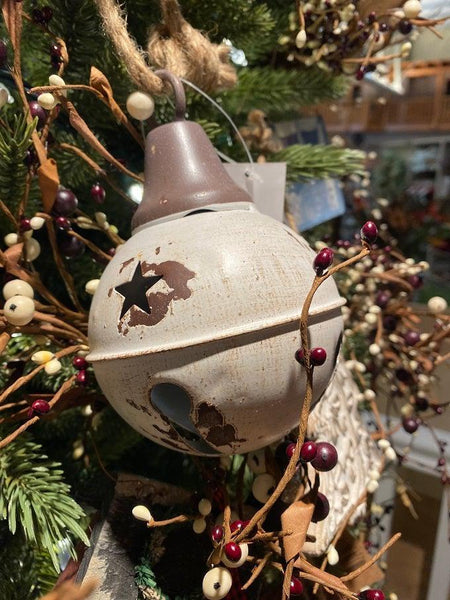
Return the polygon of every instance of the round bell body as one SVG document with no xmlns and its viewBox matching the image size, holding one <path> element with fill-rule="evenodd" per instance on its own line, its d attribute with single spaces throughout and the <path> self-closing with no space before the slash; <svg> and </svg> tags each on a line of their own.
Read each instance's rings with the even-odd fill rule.
<svg viewBox="0 0 450 600">
<path fill-rule="evenodd" d="M 304 239 L 277 221 L 258 212 L 249 201 L 208 207 L 141 225 L 119 250 L 106 268 L 93 299 L 89 321 L 90 359 L 103 392 L 120 415 L 141 434 L 169 448 L 200 455 L 244 453 L 267 445 L 277 440 L 298 424 L 305 388 L 305 370 L 293 358 L 300 345 L 299 320 L 303 304 L 315 275 L 312 265 L 315 255 Z M 314 400 L 318 400 L 325 389 L 334 370 L 342 330 L 341 307 L 343 303 L 332 280 L 328 279 L 317 290 L 310 310 L 309 331 L 311 347 L 323 346 L 329 358 L 314 371 Z"/>
</svg>

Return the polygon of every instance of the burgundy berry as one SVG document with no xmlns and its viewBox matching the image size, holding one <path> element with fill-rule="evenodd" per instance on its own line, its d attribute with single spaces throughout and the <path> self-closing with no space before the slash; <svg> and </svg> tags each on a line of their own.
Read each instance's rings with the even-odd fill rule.
<svg viewBox="0 0 450 600">
<path fill-rule="evenodd" d="M 88 366 L 88 364 L 85 358 L 81 356 L 75 356 L 73 359 L 72 363 L 75 369 L 80 370 L 85 370 Z"/>
<path fill-rule="evenodd" d="M 245 526 L 245 522 L 240 520 L 234 520 L 230 525 L 230 529 L 232 533 L 236 531 L 241 531 Z"/>
<path fill-rule="evenodd" d="M 242 551 L 239 545 L 233 542 L 228 542 L 224 547 L 224 552 L 226 556 L 230 561 L 234 562 L 238 562 L 240 559 L 242 555 Z"/>
<path fill-rule="evenodd" d="M 422 287 L 423 283 L 423 278 L 416 274 L 408 277 L 408 281 L 410 284 L 414 289 L 418 289 Z"/>
<path fill-rule="evenodd" d="M 20 219 L 20 225 L 19 223 L 20 231 L 22 232 L 29 231 L 31 230 L 31 226 L 30 219 L 24 217 Z"/>
<path fill-rule="evenodd" d="M 385 32 L 389 31 L 390 28 L 388 24 L 386 23 L 381 23 L 379 28 L 381 32 Z"/>
<path fill-rule="evenodd" d="M 224 534 L 224 530 L 222 526 L 220 525 L 216 525 L 213 529 L 211 533 L 211 537 L 214 542 L 219 543 L 223 538 Z"/>
<path fill-rule="evenodd" d="M 381 308 L 384 309 L 387 305 L 390 299 L 391 299 L 391 295 L 389 292 L 385 291 L 379 291 L 375 299 L 375 304 Z"/>
<path fill-rule="evenodd" d="M 410 346 L 413 346 L 417 344 L 420 340 L 420 335 L 417 331 L 410 330 L 405 333 L 404 338 L 406 344 Z"/>
<path fill-rule="evenodd" d="M 77 374 L 75 379 L 77 383 L 81 385 L 85 385 L 86 384 L 88 380 L 88 376 L 86 370 L 79 370 Z"/>
<path fill-rule="evenodd" d="M 288 459 L 291 459 L 295 451 L 296 445 L 295 443 L 289 443 L 285 450 L 286 455 Z"/>
<path fill-rule="evenodd" d="M 58 215 L 67 217 L 74 213 L 77 208 L 78 204 L 78 200 L 74 193 L 71 190 L 63 188 L 59 188 L 56 195 L 53 207 L 53 211 Z"/>
<path fill-rule="evenodd" d="M 317 444 L 311 441 L 310 441 L 303 443 L 303 444 L 300 451 L 300 458 L 305 462 L 310 462 L 316 457 L 317 451 Z"/>
<path fill-rule="evenodd" d="M 55 218 L 55 223 L 58 228 L 62 230 L 66 230 L 71 228 L 71 226 L 70 222 L 66 217 L 62 216 L 59 216 Z"/>
<path fill-rule="evenodd" d="M 383 592 L 381 590 L 377 589 L 371 589 L 369 590 L 363 590 L 365 591 L 359 593 L 358 596 L 358 600 L 385 600 L 385 596 Z"/>
<path fill-rule="evenodd" d="M 370 24 L 373 24 L 376 20 L 376 14 L 373 10 L 368 16 L 367 18 L 367 22 Z"/>
<path fill-rule="evenodd" d="M 99 183 L 95 183 L 91 188 L 90 194 L 93 199 L 97 204 L 101 204 L 104 202 L 106 194 L 105 190 Z"/>
<path fill-rule="evenodd" d="M 396 327 L 397 327 L 398 321 L 393 315 L 387 315 L 387 316 L 383 318 L 383 326 L 387 331 L 391 332 L 395 331 Z"/>
<path fill-rule="evenodd" d="M 326 472 L 332 470 L 336 466 L 338 459 L 338 454 L 336 448 L 331 444 L 327 442 L 320 442 L 316 444 L 316 455 L 311 462 L 312 466 L 318 471 L 322 472 Z"/>
<path fill-rule="evenodd" d="M 304 365 L 304 353 L 302 347 L 295 352 L 295 358 L 298 363 L 302 365 Z"/>
<path fill-rule="evenodd" d="M 331 266 L 334 256 L 334 251 L 330 248 L 326 247 L 319 251 L 315 257 L 313 265 L 314 269 L 318 275 L 320 275 Z"/>
<path fill-rule="evenodd" d="M 51 407 L 47 401 L 43 399 L 36 399 L 32 404 L 28 412 L 28 416 L 41 415 L 43 415 L 49 412 Z"/>
<path fill-rule="evenodd" d="M 290 583 L 290 595 L 293 596 L 298 596 L 302 594 L 303 592 L 303 585 L 299 578 L 293 577 L 292 576 Z"/>
<path fill-rule="evenodd" d="M 446 461 L 444 457 L 440 457 L 438 461 L 437 466 L 440 467 L 445 466 L 446 462 Z"/>
<path fill-rule="evenodd" d="M 322 521 L 328 516 L 330 508 L 328 500 L 325 495 L 320 492 L 318 492 L 313 514 L 312 518 L 312 522 L 316 523 Z"/>
<path fill-rule="evenodd" d="M 82 255 L 85 250 L 85 244 L 80 240 L 73 236 L 68 236 L 62 239 L 58 244 L 59 248 L 61 252 L 65 257 L 69 259 L 78 257 Z"/>
<path fill-rule="evenodd" d="M 413 433 L 418 430 L 419 424 L 419 420 L 413 417 L 405 417 L 402 421 L 402 425 L 404 430 L 408 433 L 412 434 Z"/>
<path fill-rule="evenodd" d="M 361 81 L 364 77 L 366 73 L 366 69 L 364 66 L 360 66 L 356 72 L 355 76 L 356 80 Z"/>
<path fill-rule="evenodd" d="M 327 356 L 325 349 L 321 347 L 316 347 L 311 350 L 310 355 L 310 364 L 313 366 L 320 366 L 324 364 L 326 360 Z"/>
<path fill-rule="evenodd" d="M 60 59 L 62 58 L 62 49 L 60 44 L 56 43 L 55 43 L 50 46 L 50 53 L 51 57 L 57 58 Z"/>
<path fill-rule="evenodd" d="M 362 227 L 360 231 L 361 238 L 368 243 L 371 244 L 375 242 L 378 236 L 378 229 L 375 223 L 371 221 L 367 221 Z"/>
<path fill-rule="evenodd" d="M 44 126 L 47 119 L 47 112 L 39 105 L 37 101 L 29 101 L 29 108 L 31 116 L 33 119 L 37 117 L 38 120 L 37 125 L 38 128 L 42 128 Z"/>
<path fill-rule="evenodd" d="M 402 35 L 408 35 L 412 30 L 413 26 L 410 21 L 406 20 L 407 19 L 403 19 L 399 21 L 398 25 L 398 29 Z"/>
</svg>

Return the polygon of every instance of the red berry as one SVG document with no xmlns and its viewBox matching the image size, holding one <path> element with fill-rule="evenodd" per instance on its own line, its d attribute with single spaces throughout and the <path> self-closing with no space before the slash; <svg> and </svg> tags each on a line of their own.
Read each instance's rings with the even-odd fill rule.
<svg viewBox="0 0 450 600">
<path fill-rule="evenodd" d="M 326 360 L 327 356 L 327 354 L 324 348 L 320 347 L 316 347 L 311 350 L 310 355 L 310 364 L 313 366 L 320 366 L 324 364 Z"/>
<path fill-rule="evenodd" d="M 308 462 L 312 461 L 315 457 L 317 453 L 317 446 L 314 442 L 310 441 L 309 441 L 307 442 L 306 442 L 302 445 L 300 453 L 300 457 L 304 462 Z"/>
<path fill-rule="evenodd" d="M 371 244 L 377 239 L 378 235 L 378 229 L 375 223 L 371 221 L 367 221 L 362 227 L 360 231 L 361 238 L 368 243 Z"/>
<path fill-rule="evenodd" d="M 289 459 L 292 458 L 293 455 L 296 447 L 296 444 L 295 443 L 291 443 L 286 447 L 285 451 L 286 455 Z"/>
<path fill-rule="evenodd" d="M 358 594 L 358 600 L 385 600 L 385 596 L 383 592 L 381 590 L 377 589 L 369 589 L 371 590 L 366 590 Z"/>
<path fill-rule="evenodd" d="M 318 275 L 321 275 L 325 270 L 329 268 L 333 261 L 334 253 L 332 249 L 326 247 L 319 251 L 315 257 L 313 265 L 314 269 Z"/>
<path fill-rule="evenodd" d="M 372 12 L 370 12 L 367 18 L 367 22 L 370 24 L 373 24 L 376 20 L 376 14 L 373 10 Z"/>
<path fill-rule="evenodd" d="M 338 459 L 337 449 L 331 444 L 327 442 L 320 442 L 316 444 L 316 455 L 311 462 L 312 466 L 318 471 L 323 472 L 329 471 L 333 469 L 337 463 Z"/>
<path fill-rule="evenodd" d="M 304 353 L 302 347 L 295 352 L 295 358 L 298 363 L 302 365 L 304 365 Z"/>
<path fill-rule="evenodd" d="M 59 216 L 55 218 L 55 223 L 58 228 L 64 230 L 70 229 L 71 227 L 70 221 L 65 217 L 63 216 Z"/>
<path fill-rule="evenodd" d="M 357 69 L 355 76 L 356 80 L 361 81 L 364 77 L 366 73 L 366 68 L 362 66 Z"/>
<path fill-rule="evenodd" d="M 214 542 L 218 543 L 223 539 L 224 531 L 223 527 L 219 525 L 216 525 L 213 529 L 211 533 L 211 537 Z"/>
<path fill-rule="evenodd" d="M 43 399 L 38 399 L 33 402 L 30 409 L 28 413 L 29 416 L 39 415 L 43 415 L 49 412 L 51 407 L 47 401 Z M 31 411 L 31 415 L 30 414 Z"/>
<path fill-rule="evenodd" d="M 84 370 L 87 368 L 88 364 L 85 358 L 81 356 L 75 356 L 73 359 L 72 363 L 75 369 L 80 370 Z"/>
<path fill-rule="evenodd" d="M 76 382 L 81 385 L 85 385 L 87 383 L 88 377 L 86 370 L 79 370 L 77 374 L 75 380 L 76 378 Z"/>
<path fill-rule="evenodd" d="M 406 417 L 402 420 L 402 424 L 403 428 L 406 432 L 411 434 L 418 430 L 419 424 L 419 420 L 413 417 Z"/>
<path fill-rule="evenodd" d="M 234 562 L 238 562 L 240 559 L 242 555 L 242 551 L 239 545 L 233 542 L 228 542 L 224 547 L 224 551 L 226 556 L 230 561 Z"/>
<path fill-rule="evenodd" d="M 24 217 L 20 219 L 20 231 L 23 232 L 31 230 L 31 226 L 30 219 Z"/>
<path fill-rule="evenodd" d="M 245 526 L 244 521 L 238 520 L 234 520 L 230 525 L 230 529 L 232 533 L 236 531 L 241 531 L 244 527 Z"/>
<path fill-rule="evenodd" d="M 91 188 L 91 195 L 93 199 L 97 204 L 101 204 L 104 202 L 106 194 L 105 190 L 99 183 L 95 183 Z"/>
<path fill-rule="evenodd" d="M 413 346 L 417 344 L 420 340 L 420 335 L 417 331 L 410 330 L 405 333 L 404 336 L 405 343 L 410 346 Z"/>
<path fill-rule="evenodd" d="M 293 596 L 297 596 L 302 594 L 303 590 L 303 585 L 301 581 L 297 578 L 296 577 L 292 577 L 290 583 L 290 595 Z"/>
<path fill-rule="evenodd" d="M 312 522 L 316 523 L 323 520 L 328 516 L 330 508 L 328 500 L 326 496 L 322 493 L 318 492 L 313 514 L 312 518 Z"/>
</svg>

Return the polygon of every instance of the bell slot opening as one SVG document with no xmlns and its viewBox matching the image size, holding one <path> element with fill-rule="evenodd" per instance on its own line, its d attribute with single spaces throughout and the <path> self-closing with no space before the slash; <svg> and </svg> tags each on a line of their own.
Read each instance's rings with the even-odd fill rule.
<svg viewBox="0 0 450 600">
<path fill-rule="evenodd" d="M 191 416 L 192 404 L 190 396 L 182 387 L 172 383 L 160 383 L 153 386 L 150 392 L 150 399 L 152 404 L 165 421 L 171 425 L 184 442 L 193 448 L 206 454 L 219 454 L 216 449 L 209 445 L 201 436 L 192 421 Z"/>
</svg>

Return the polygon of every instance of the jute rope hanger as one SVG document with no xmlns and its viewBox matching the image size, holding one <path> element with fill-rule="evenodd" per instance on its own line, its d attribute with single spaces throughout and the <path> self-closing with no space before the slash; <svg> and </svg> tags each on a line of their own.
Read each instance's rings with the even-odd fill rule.
<svg viewBox="0 0 450 600">
<path fill-rule="evenodd" d="M 191 26 L 183 17 L 177 0 L 159 0 L 164 23 L 151 27 L 146 54 L 142 51 L 127 30 L 126 16 L 115 0 L 95 0 L 105 31 L 112 41 L 119 55 L 124 62 L 132 79 L 140 90 L 157 95 L 165 92 L 164 82 L 151 70 L 146 59 L 155 67 L 165 69 L 192 82 L 206 92 L 233 87 L 237 81 L 236 71 L 228 62 L 228 48 L 224 45 L 213 44 L 199 31 Z"/>
</svg>

